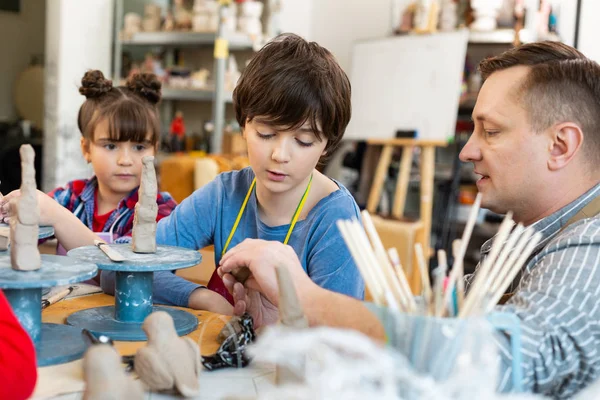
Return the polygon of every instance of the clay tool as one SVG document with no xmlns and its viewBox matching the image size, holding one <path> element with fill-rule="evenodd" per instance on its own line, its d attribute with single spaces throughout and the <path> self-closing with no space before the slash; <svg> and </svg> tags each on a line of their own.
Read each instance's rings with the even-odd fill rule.
<svg viewBox="0 0 600 400">
<path fill-rule="evenodd" d="M 120 253 L 110 247 L 106 242 L 99 240 L 94 240 L 94 245 L 104 252 L 107 257 L 112 261 L 117 262 L 123 262 L 125 259 Z"/>
<path fill-rule="evenodd" d="M 73 285 L 59 292 L 52 296 L 47 299 L 43 299 L 42 302 L 42 310 L 52 305 L 65 298 L 70 294 L 71 294 L 74 289 Z"/>
</svg>

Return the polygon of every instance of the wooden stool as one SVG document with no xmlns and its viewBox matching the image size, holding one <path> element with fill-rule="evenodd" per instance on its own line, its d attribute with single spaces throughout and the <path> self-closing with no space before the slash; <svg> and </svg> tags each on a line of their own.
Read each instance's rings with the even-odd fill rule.
<svg viewBox="0 0 600 400">
<path fill-rule="evenodd" d="M 447 142 L 439 140 L 395 139 L 372 139 L 367 141 L 368 146 L 383 146 L 370 191 L 367 204 L 367 209 L 373 216 L 373 220 L 383 243 L 386 248 L 395 247 L 399 252 L 401 261 L 407 274 L 413 293 L 418 294 L 421 290 L 421 281 L 416 262 L 413 256 L 415 243 L 421 243 L 427 259 L 431 256 L 430 242 L 434 184 L 435 164 L 435 147 L 445 147 Z M 397 179 L 394 200 L 391 213 L 392 219 L 385 219 L 375 215 L 393 152 L 395 147 L 403 147 L 401 163 Z M 420 218 L 416 221 L 406 221 L 403 217 L 410 177 L 413 149 L 418 146 L 421 150 L 420 159 L 420 172 L 421 176 L 420 189 Z"/>
</svg>

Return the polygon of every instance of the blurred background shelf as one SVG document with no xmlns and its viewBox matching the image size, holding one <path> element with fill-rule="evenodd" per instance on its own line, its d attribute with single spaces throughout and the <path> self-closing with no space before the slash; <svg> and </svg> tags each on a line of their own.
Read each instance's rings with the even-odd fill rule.
<svg viewBox="0 0 600 400">
<path fill-rule="evenodd" d="M 133 35 L 132 39 L 120 40 L 120 43 L 125 46 L 162 46 L 169 47 L 192 46 L 212 46 L 217 38 L 216 33 L 184 32 L 172 31 L 174 32 L 139 32 Z M 224 36 L 229 42 L 230 49 L 237 50 L 253 49 L 254 43 L 247 35 L 241 34 L 228 34 Z"/>
<path fill-rule="evenodd" d="M 469 36 L 469 43 L 474 44 L 513 44 L 515 37 L 515 30 L 507 28 L 508 29 L 498 29 L 493 31 L 483 32 L 471 30 Z M 519 33 L 520 42 L 527 43 L 539 40 L 561 41 L 558 35 L 552 33 L 543 38 L 538 38 L 534 37 L 533 33 L 527 30 L 521 30 Z"/>
<path fill-rule="evenodd" d="M 197 101 L 213 101 L 215 94 L 214 89 L 209 87 L 200 89 L 170 87 L 166 86 L 162 88 L 162 100 Z M 225 92 L 224 96 L 226 104 L 232 102 L 232 92 Z"/>
</svg>

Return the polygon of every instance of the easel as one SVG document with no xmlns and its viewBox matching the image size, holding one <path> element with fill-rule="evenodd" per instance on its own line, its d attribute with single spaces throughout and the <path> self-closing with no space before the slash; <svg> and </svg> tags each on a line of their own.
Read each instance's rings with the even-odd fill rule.
<svg viewBox="0 0 600 400">
<path fill-rule="evenodd" d="M 393 152 L 396 147 L 402 147 L 402 157 L 399 172 L 397 179 L 391 215 L 394 220 L 386 220 L 382 218 L 374 218 L 375 225 L 381 236 L 386 248 L 396 247 L 399 253 L 413 293 L 418 294 L 421 290 L 421 282 L 416 265 L 416 260 L 413 256 L 414 243 L 421 243 L 428 260 L 432 254 L 430 244 L 433 204 L 435 165 L 435 147 L 446 147 L 448 142 L 440 140 L 396 139 L 371 139 L 367 141 L 368 146 L 383 146 L 367 202 L 367 210 L 375 216 L 380 199 L 381 194 Z M 420 156 L 420 218 L 416 221 L 408 221 L 402 220 L 405 206 L 411 168 L 412 156 L 415 147 L 419 147 L 421 151 Z M 403 239 L 407 241 L 410 245 L 401 247 Z"/>
</svg>

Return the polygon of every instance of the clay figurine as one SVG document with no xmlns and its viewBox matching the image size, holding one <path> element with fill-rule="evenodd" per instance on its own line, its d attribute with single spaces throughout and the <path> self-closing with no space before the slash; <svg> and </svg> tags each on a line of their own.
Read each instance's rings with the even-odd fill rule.
<svg viewBox="0 0 600 400">
<path fill-rule="evenodd" d="M 277 267 L 276 271 L 279 290 L 279 323 L 283 326 L 293 329 L 305 329 L 309 326 L 307 318 L 305 316 L 296 292 L 292 278 L 288 270 L 284 267 Z M 304 376 L 289 368 L 277 365 L 275 381 L 277 385 L 282 385 L 292 383 L 299 383 L 304 380 Z M 304 365 L 304 361 L 299 364 Z"/>
<path fill-rule="evenodd" d="M 192 28 L 192 12 L 185 7 L 184 0 L 174 0 L 173 17 L 174 15 L 175 26 L 177 30 L 188 31 Z"/>
<path fill-rule="evenodd" d="M 12 268 L 16 270 L 22 270 L 27 271 L 36 270 L 41 267 L 41 257 L 38 249 L 39 213 L 37 197 L 37 192 L 34 163 L 35 154 L 32 146 L 27 144 L 20 147 L 21 165 L 22 171 L 21 194 L 18 198 L 11 200 L 11 209 L 14 210 L 14 216 L 10 220 L 10 236 L 11 244 L 10 251 Z"/>
<path fill-rule="evenodd" d="M 191 397 L 199 395 L 199 376 L 201 368 L 200 361 L 200 351 L 198 345 L 190 339 L 185 337 L 181 338 L 177 335 L 172 317 L 167 312 L 157 311 L 150 314 L 145 320 L 142 327 L 148 338 L 147 346 L 138 350 L 135 357 L 134 368 L 141 380 L 153 390 L 158 391 L 176 389 L 182 396 Z"/>
<path fill-rule="evenodd" d="M 98 344 L 90 347 L 85 354 L 83 361 L 84 377 L 86 384 L 83 400 L 115 400 L 119 399 L 136 400 L 143 400 L 144 394 L 140 382 L 128 377 L 121 363 L 121 357 L 111 345 L 107 344 Z"/>
<path fill-rule="evenodd" d="M 174 19 L 173 14 L 171 11 L 167 11 L 167 12 L 163 25 L 162 30 L 165 31 L 173 31 L 175 26 L 175 22 Z"/>
<path fill-rule="evenodd" d="M 135 210 L 132 237 L 132 250 L 137 253 L 156 253 L 156 219 L 158 212 L 158 206 L 156 200 L 158 190 L 153 156 L 145 156 L 142 160 L 143 166 L 140 187 L 138 193 L 138 201 L 135 206 Z"/>
</svg>

